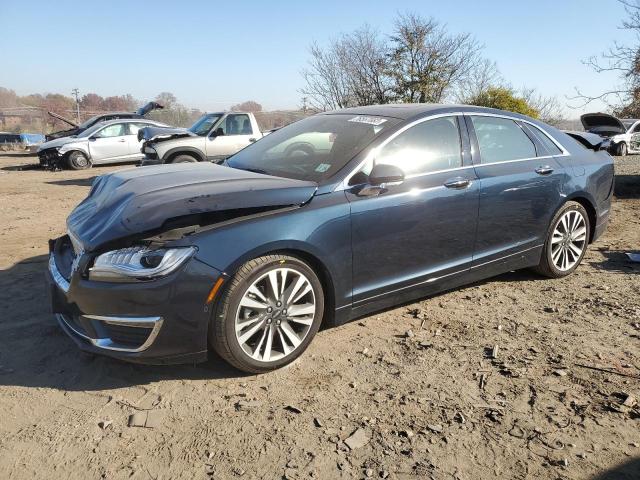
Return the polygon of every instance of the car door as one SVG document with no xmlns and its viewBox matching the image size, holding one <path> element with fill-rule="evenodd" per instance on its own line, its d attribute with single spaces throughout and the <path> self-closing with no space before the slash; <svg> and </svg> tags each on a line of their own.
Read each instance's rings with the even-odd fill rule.
<svg viewBox="0 0 640 480">
<path fill-rule="evenodd" d="M 127 130 L 128 154 L 128 158 L 132 160 L 137 160 L 141 159 L 145 156 L 141 151 L 143 141 L 138 140 L 138 132 L 140 129 L 153 125 L 148 123 L 138 122 L 127 123 Z"/>
<path fill-rule="evenodd" d="M 514 263 L 514 269 L 529 255 L 535 256 L 544 242 L 547 229 L 555 210 L 561 201 L 566 172 L 564 167 L 542 147 L 518 120 L 506 117 L 483 115 L 467 116 L 467 123 L 475 152 L 473 160 L 480 185 L 480 196 L 477 237 L 474 256 L 474 268 L 492 264 Z"/>
<path fill-rule="evenodd" d="M 209 160 L 217 161 L 228 157 L 234 154 L 256 140 L 249 115 L 245 114 L 228 114 L 215 126 L 206 143 L 206 155 Z"/>
<path fill-rule="evenodd" d="M 639 123 L 634 124 L 632 128 L 630 129 L 629 134 L 630 134 L 629 151 L 631 153 L 635 153 L 640 152 L 640 121 Z"/>
<path fill-rule="evenodd" d="M 468 150 L 468 137 L 456 115 L 422 120 L 393 136 L 377 149 L 373 159 L 351 178 L 346 193 L 351 209 L 353 265 L 353 306 L 384 304 L 390 297 L 401 298 L 402 293 L 415 291 L 412 287 L 419 287 L 426 293 L 442 288 L 444 280 L 461 275 L 470 268 L 476 229 L 479 191 Z M 403 170 L 405 178 L 401 184 L 387 185 L 374 196 L 363 195 L 362 185 L 374 164 L 392 164 Z"/>
<path fill-rule="evenodd" d="M 126 160 L 129 155 L 129 141 L 127 133 L 127 127 L 125 123 L 116 123 L 105 126 L 90 137 L 89 142 L 89 147 L 91 158 L 93 163 L 104 163 L 112 161 L 119 161 Z"/>
</svg>

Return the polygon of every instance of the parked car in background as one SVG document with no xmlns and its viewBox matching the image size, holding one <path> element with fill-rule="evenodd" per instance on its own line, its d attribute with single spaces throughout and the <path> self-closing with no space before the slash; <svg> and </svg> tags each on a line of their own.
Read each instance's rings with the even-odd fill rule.
<svg viewBox="0 0 640 480">
<path fill-rule="evenodd" d="M 141 143 L 138 139 L 138 131 L 143 128 L 150 127 L 162 127 L 166 125 L 154 121 L 143 119 L 121 119 L 104 122 L 100 122 L 77 135 L 55 139 L 44 143 L 38 148 L 38 154 L 41 166 L 56 169 L 66 167 L 77 170 L 87 168 L 94 164 L 98 164 L 139 161 L 142 156 L 140 151 Z"/>
<path fill-rule="evenodd" d="M 142 147 L 144 155 L 141 165 L 152 165 L 166 163 L 179 163 L 205 161 L 220 162 L 256 141 L 263 136 L 259 128 L 256 118 L 252 113 L 238 112 L 220 112 L 205 114 L 187 129 L 177 129 L 147 128 L 139 132 L 140 138 L 143 142 Z"/>
<path fill-rule="evenodd" d="M 74 128 L 56 132 L 46 135 L 46 141 L 69 136 L 78 135 L 84 131 L 92 127 L 98 123 L 118 119 L 143 119 L 150 112 L 156 109 L 163 109 L 164 106 L 156 102 L 149 102 L 134 112 L 110 112 L 94 116 L 79 125 L 73 121 L 52 112 L 47 112 L 52 116 L 65 122 Z"/>
<path fill-rule="evenodd" d="M 609 150 L 611 154 L 619 156 L 624 156 L 628 153 L 640 153 L 640 119 L 619 119 L 612 115 L 603 113 L 590 113 L 581 116 L 581 122 L 586 131 L 590 133 L 596 134 L 610 141 Z"/>
<path fill-rule="evenodd" d="M 45 136 L 41 134 L 27 133 L 18 133 L 0 132 L 0 146 L 2 146 L 13 149 L 26 150 L 32 152 L 36 151 L 39 145 L 44 142 Z"/>
<path fill-rule="evenodd" d="M 235 367 L 248 372 L 265 372 L 290 363 L 305 351 L 323 321 L 330 326 L 382 309 L 512 270 L 531 267 L 544 276 L 558 278 L 571 274 L 582 261 L 587 248 L 607 227 L 613 191 L 613 162 L 608 152 L 587 148 L 559 130 L 523 115 L 480 107 L 413 104 L 360 107 L 315 115 L 282 128 L 237 153 L 221 165 L 207 163 L 171 165 L 124 170 L 97 178 L 89 194 L 67 218 L 68 235 L 50 241 L 49 274 L 53 309 L 63 330 L 83 349 L 135 362 L 170 363 L 205 360 L 209 346 Z M 314 153 L 287 155 L 285 146 L 300 137 L 314 144 Z"/>
</svg>

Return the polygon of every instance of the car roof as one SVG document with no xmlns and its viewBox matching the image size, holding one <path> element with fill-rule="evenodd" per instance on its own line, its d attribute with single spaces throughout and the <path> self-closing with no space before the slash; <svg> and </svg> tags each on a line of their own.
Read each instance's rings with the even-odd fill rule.
<svg viewBox="0 0 640 480">
<path fill-rule="evenodd" d="M 161 122 L 144 118 L 128 118 L 130 119 L 124 118 L 126 119 L 115 119 L 96 123 L 96 125 L 105 126 L 120 123 L 141 123 L 139 122 L 149 123 L 155 125 L 166 125 Z"/>
<path fill-rule="evenodd" d="M 411 104 L 389 104 L 354 107 L 326 112 L 324 114 L 328 115 L 337 114 L 366 115 L 390 117 L 406 120 L 431 114 L 461 112 L 459 111 L 482 113 L 490 113 L 498 115 L 506 115 L 531 120 L 530 118 L 520 114 L 508 111 L 491 108 L 472 106 L 473 105 L 450 104 L 409 103 Z"/>
</svg>

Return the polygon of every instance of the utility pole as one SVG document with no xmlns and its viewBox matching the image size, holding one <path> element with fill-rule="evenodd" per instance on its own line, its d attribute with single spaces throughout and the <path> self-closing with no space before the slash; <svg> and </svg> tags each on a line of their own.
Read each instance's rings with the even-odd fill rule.
<svg viewBox="0 0 640 480">
<path fill-rule="evenodd" d="M 76 102 L 76 119 L 78 124 L 80 124 L 80 114 L 79 95 L 79 89 L 75 87 L 72 91 L 72 95 L 75 96 Z"/>
<path fill-rule="evenodd" d="M 305 114 L 307 110 L 307 97 L 305 96 L 306 97 L 302 97 L 302 109 Z"/>
</svg>

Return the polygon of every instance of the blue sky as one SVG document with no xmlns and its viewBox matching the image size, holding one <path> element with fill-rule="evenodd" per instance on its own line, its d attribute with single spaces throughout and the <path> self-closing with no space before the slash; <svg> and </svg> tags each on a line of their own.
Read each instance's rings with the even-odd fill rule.
<svg viewBox="0 0 640 480">
<path fill-rule="evenodd" d="M 82 93 L 95 92 L 104 96 L 129 93 L 142 100 L 151 98 L 161 91 L 172 91 L 183 104 L 208 110 L 224 108 L 243 100 L 254 99 L 269 109 L 292 108 L 300 104 L 302 81 L 300 71 L 308 61 L 308 46 L 313 41 L 323 43 L 343 32 L 349 32 L 366 23 L 390 33 L 396 12 L 410 11 L 436 18 L 447 25 L 451 32 L 471 32 L 485 47 L 485 56 L 496 61 L 503 76 L 515 87 L 534 87 L 546 95 L 556 95 L 565 104 L 576 86 L 589 93 L 598 93 L 616 84 L 616 75 L 596 74 L 580 61 L 603 50 L 615 40 L 631 41 L 630 34 L 619 29 L 624 10 L 615 0 L 457 1 L 448 2 L 425 0 L 390 1 L 324 0 L 210 2 L 206 1 L 128 1 L 112 0 L 93 6 L 93 2 L 0 0 L 0 44 L 4 49 L 0 77 L 0 85 L 22 94 L 37 92 L 59 92 L 67 94 L 76 86 Z M 566 109 L 569 116 L 578 116 L 582 111 Z M 603 108 L 600 103 L 585 110 Z"/>
</svg>

